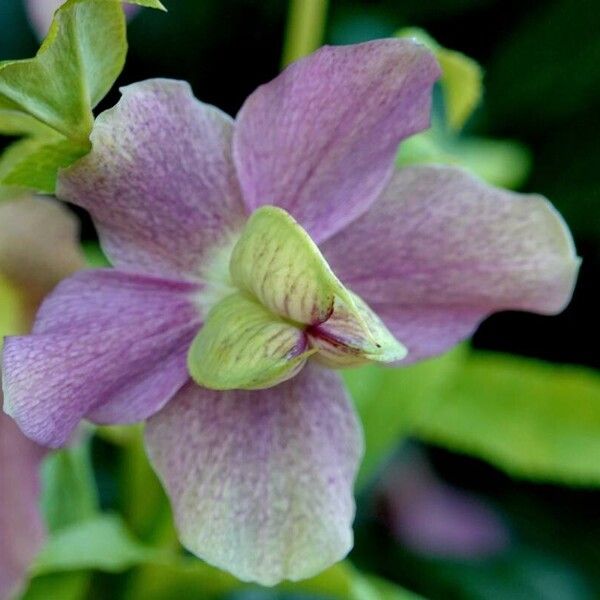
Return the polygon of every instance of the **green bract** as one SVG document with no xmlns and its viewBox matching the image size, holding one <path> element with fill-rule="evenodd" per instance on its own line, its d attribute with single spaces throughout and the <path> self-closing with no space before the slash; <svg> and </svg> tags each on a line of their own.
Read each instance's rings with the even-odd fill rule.
<svg viewBox="0 0 600 600">
<path fill-rule="evenodd" d="M 434 52 L 442 70 L 440 84 L 443 100 L 443 110 L 433 115 L 431 128 L 404 141 L 400 147 L 397 162 L 398 166 L 426 163 L 438 163 L 458 166 L 468 169 L 491 184 L 503 187 L 516 188 L 523 182 L 530 168 L 531 159 L 528 151 L 522 144 L 509 140 L 489 139 L 462 135 L 461 131 L 481 101 L 483 94 L 483 70 L 477 62 L 462 53 L 445 48 L 424 31 L 418 28 L 405 28 L 396 33 L 400 37 L 410 37 L 425 45 Z"/>
<path fill-rule="evenodd" d="M 94 118 L 92 110 L 108 92 L 123 68 L 127 49 L 125 19 L 120 0 L 68 0 L 56 13 L 48 35 L 33 59 L 0 62 L 0 134 L 23 135 L 24 139 L 12 145 L 0 161 L 0 184 L 26 187 L 49 193 L 53 193 L 58 170 L 71 164 L 90 150 L 89 136 Z M 131 3 L 157 8 L 164 8 L 158 0 L 136 0 Z"/>
<path fill-rule="evenodd" d="M 212 307 L 188 354 L 188 369 L 196 382 L 211 389 L 255 389 L 273 386 L 295 375 L 311 355 L 328 367 L 346 367 L 372 361 L 391 362 L 405 358 L 406 350 L 392 335 L 364 301 L 344 287 L 332 271 L 316 245 L 300 225 L 283 209 L 265 205 L 252 214 L 232 251 L 227 274 L 222 278 L 234 291 Z M 212 296 L 209 288 L 205 296 Z"/>
<path fill-rule="evenodd" d="M 416 28 L 407 28 L 398 32 L 399 37 L 410 37 L 423 44 L 434 52 L 442 70 L 441 82 L 444 99 L 444 105 L 447 121 L 452 129 L 460 130 L 481 100 L 483 92 L 483 71 L 480 65 L 474 60 L 459 52 L 444 48 L 423 30 Z"/>
</svg>

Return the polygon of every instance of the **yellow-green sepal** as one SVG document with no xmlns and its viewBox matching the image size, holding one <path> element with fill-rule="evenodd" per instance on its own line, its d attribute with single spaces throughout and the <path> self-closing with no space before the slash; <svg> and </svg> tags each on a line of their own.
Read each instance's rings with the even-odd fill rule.
<svg viewBox="0 0 600 600">
<path fill-rule="evenodd" d="M 199 385 L 216 390 L 241 389 L 258 389 L 271 387 L 294 376 L 304 365 L 308 357 L 316 351 L 308 348 L 306 336 L 302 330 L 271 313 L 256 301 L 242 293 L 234 293 L 219 302 L 211 309 L 202 328 L 194 340 L 188 353 L 188 369 L 191 376 Z"/>
<path fill-rule="evenodd" d="M 440 81 L 444 98 L 446 120 L 451 129 L 460 130 L 481 100 L 483 93 L 483 70 L 477 62 L 464 54 L 443 47 L 424 31 L 418 28 L 407 28 L 401 30 L 396 34 L 400 37 L 410 37 L 430 48 L 434 53 L 440 65 L 442 72 Z"/>
<path fill-rule="evenodd" d="M 318 248 L 304 229 L 283 209 L 271 205 L 258 208 L 251 216 L 234 248 L 230 262 L 230 272 L 233 283 L 240 289 L 249 293 L 276 315 L 304 325 L 315 325 L 326 321 L 332 313 L 336 296 L 352 307 L 352 300 L 348 292 L 332 271 Z"/>
</svg>

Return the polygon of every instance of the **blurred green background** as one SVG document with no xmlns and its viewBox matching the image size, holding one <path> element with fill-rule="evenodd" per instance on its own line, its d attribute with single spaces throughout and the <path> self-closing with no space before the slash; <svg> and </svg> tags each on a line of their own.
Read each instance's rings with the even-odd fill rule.
<svg viewBox="0 0 600 600">
<path fill-rule="evenodd" d="M 463 430 L 451 433 L 431 422 L 397 429 L 396 457 L 385 470 L 370 469 L 360 486 L 355 550 L 350 558 L 364 571 L 391 580 L 428 598 L 504 600 L 586 600 L 600 597 L 600 494 L 592 488 L 600 483 L 600 397 L 591 370 L 567 372 L 559 388 L 553 377 L 567 364 L 599 369 L 598 328 L 600 244 L 600 9 L 597 0 L 519 2 L 512 0 L 330 0 L 323 40 L 329 43 L 351 43 L 392 35 L 403 27 L 421 27 L 447 48 L 457 50 L 477 60 L 484 68 L 485 99 L 466 124 L 463 134 L 517 140 L 531 151 L 531 170 L 518 189 L 542 193 L 552 200 L 571 227 L 583 265 L 573 302 L 562 315 L 550 318 L 518 313 L 497 314 L 484 323 L 472 341 L 475 349 L 496 351 L 548 361 L 549 366 L 533 367 L 540 408 L 532 408 L 512 387 L 517 376 L 530 368 L 506 359 L 473 365 L 451 385 L 445 378 L 434 392 L 423 392 L 414 381 L 446 367 L 436 363 L 408 376 L 406 393 L 415 395 L 403 408 L 421 415 L 433 395 L 446 401 L 448 423 L 459 408 Z M 130 53 L 119 84 L 160 76 L 190 80 L 197 96 L 234 114 L 254 87 L 274 77 L 280 69 L 288 6 L 284 0 L 165 0 L 168 15 L 144 9 L 129 26 Z M 429 492 L 438 500 L 431 505 L 444 518 L 467 529 L 484 520 L 497 544 L 493 548 L 472 553 L 420 544 L 398 522 L 405 505 L 430 499 Z M 135 598 L 215 598 L 254 600 L 309 597 L 306 590 L 199 591 L 193 575 L 156 568 L 148 588 Z M 0 60 L 33 56 L 38 44 L 20 0 L 0 0 Z M 121 446 L 95 437 L 92 453 L 101 508 L 124 511 L 114 464 Z M 89 598 L 119 598 L 126 578 L 131 590 L 131 572 L 93 575 Z M 517 432 L 528 427 L 543 430 L 549 451 L 536 462 L 537 442 L 519 443 Z M 580 428 L 587 422 L 586 440 L 566 441 L 558 435 L 574 413 L 582 413 Z M 468 401 L 479 393 L 506 410 L 486 421 Z M 349 381 L 360 405 L 366 375 L 350 375 Z M 128 522 L 146 543 L 159 534 L 144 532 L 144 525 L 136 526 L 137 508 Z M 412 498 L 404 499 L 397 489 L 414 484 L 416 478 L 423 483 Z M 383 383 L 379 374 L 375 388 L 384 396 L 399 380 Z M 473 541 L 440 528 L 437 539 Z M 82 214 L 85 240 L 95 239 L 91 225 Z M 556 477 L 543 461 L 556 451 Z M 377 440 L 381 431 L 367 420 L 367 436 Z M 490 448 L 480 438 L 500 436 L 499 448 Z M 118 96 L 116 87 L 100 108 L 113 105 Z M 573 471 L 578 460 L 587 462 L 580 478 Z M 44 586 L 30 597 L 52 597 Z M 423 467 L 417 475 L 406 466 L 415 462 Z M 574 457 L 558 465 L 569 450 Z M 363 406 L 363 416 L 378 409 Z"/>
</svg>

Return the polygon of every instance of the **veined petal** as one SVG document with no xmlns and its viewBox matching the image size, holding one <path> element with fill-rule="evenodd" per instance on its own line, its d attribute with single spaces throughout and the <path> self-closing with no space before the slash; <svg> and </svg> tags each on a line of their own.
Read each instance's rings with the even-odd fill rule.
<svg viewBox="0 0 600 600">
<path fill-rule="evenodd" d="M 128 270 L 173 278 L 197 279 L 203 266 L 218 246 L 229 243 L 232 232 L 239 230 L 246 217 L 231 157 L 232 119 L 218 109 L 195 100 L 188 84 L 169 80 L 150 80 L 122 88 L 123 97 L 114 108 L 103 113 L 97 118 L 91 138 L 94 150 L 60 175 L 56 195 L 88 210 L 97 226 L 103 247 L 115 266 Z"/>
<path fill-rule="evenodd" d="M 392 334 L 374 311 L 358 296 L 351 294 L 355 305 L 351 310 L 342 302 L 337 300 L 332 315 L 326 322 L 308 329 L 308 333 L 312 348 L 319 350 L 314 358 L 322 364 L 334 368 L 355 366 L 373 361 L 382 362 L 393 362 L 403 360 L 408 351 Z M 357 319 L 357 311 L 361 318 Z"/>
<path fill-rule="evenodd" d="M 192 343 L 188 355 L 188 366 L 190 374 L 197 383 L 208 388 L 217 390 L 240 389 L 257 389 L 274 386 L 294 376 L 304 365 L 308 357 L 316 351 L 308 349 L 306 336 L 300 329 L 276 317 L 257 302 L 236 292 L 218 303 L 210 312 L 202 328 Z"/>
<path fill-rule="evenodd" d="M 354 515 L 352 487 L 362 450 L 362 437 L 356 417 L 338 374 L 309 363 L 298 376 L 269 390 L 217 392 L 189 384 L 159 413 L 147 422 L 146 437 L 148 453 L 170 496 L 182 542 L 191 551 L 210 563 L 231 572 L 238 578 L 271 586 L 284 579 L 298 580 L 312 576 L 344 557 L 352 545 L 351 525 Z"/>
<path fill-rule="evenodd" d="M 409 348 L 407 362 L 443 351 L 472 333 L 478 323 L 492 312 L 511 309 L 553 314 L 561 311 L 571 298 L 579 266 L 571 236 L 564 222 L 547 200 L 540 196 L 519 194 L 490 187 L 463 171 L 449 167 L 420 166 L 400 169 L 382 196 L 370 211 L 323 245 L 322 249 L 333 269 L 343 282 L 367 301 L 393 332 Z"/>
<path fill-rule="evenodd" d="M 478 307 L 449 306 L 429 304 L 391 304 L 375 304 L 374 309 L 386 325 L 403 343 L 408 349 L 407 355 L 397 366 L 404 366 L 445 352 L 461 341 L 469 337 L 475 332 L 481 321 L 488 316 Z"/>
<path fill-rule="evenodd" d="M 84 416 L 99 423 L 129 423 L 146 418 L 161 408 L 187 380 L 186 352 L 200 325 L 198 312 L 191 300 L 197 286 L 108 270 L 82 271 L 61 283 L 42 305 L 32 335 L 6 338 L 3 355 L 5 409 L 18 423 L 24 433 L 42 445 L 59 446 L 67 442 L 71 433 Z"/>
<path fill-rule="evenodd" d="M 45 535 L 45 531 L 38 505 L 40 491 L 38 471 L 44 450 L 26 438 L 11 419 L 0 412 L 0 541 L 0 599 L 12 598 L 17 592 L 31 563 L 41 546 Z"/>
<path fill-rule="evenodd" d="M 234 284 L 253 295 L 275 314 L 303 324 L 318 324 L 329 318 L 332 313 L 336 296 L 343 298 L 352 306 L 352 300 L 348 293 L 329 267 L 318 248 L 301 226 L 285 210 L 272 206 L 260 208 L 253 213 L 233 251 L 230 264 L 231 277 Z"/>
<path fill-rule="evenodd" d="M 429 126 L 431 87 L 439 75 L 439 68 L 433 56 L 425 47 L 408 40 L 389 39 L 348 46 L 326 47 L 291 65 L 273 81 L 257 89 L 247 100 L 237 117 L 234 139 L 234 157 L 245 201 L 251 211 L 264 204 L 278 205 L 288 211 L 308 232 L 317 243 L 325 240 L 365 211 L 382 191 L 391 174 L 399 141 Z"/>
</svg>

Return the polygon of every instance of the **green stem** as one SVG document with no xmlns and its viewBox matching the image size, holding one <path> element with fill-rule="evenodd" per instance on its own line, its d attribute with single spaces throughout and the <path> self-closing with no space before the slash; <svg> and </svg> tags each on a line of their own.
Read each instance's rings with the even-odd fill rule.
<svg viewBox="0 0 600 600">
<path fill-rule="evenodd" d="M 321 45 L 323 40 L 326 18 L 328 0 L 290 0 L 290 5 L 286 31 L 282 62 L 283 66 L 311 53 Z"/>
</svg>

